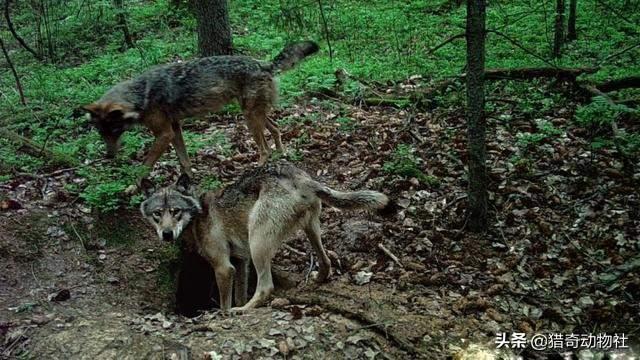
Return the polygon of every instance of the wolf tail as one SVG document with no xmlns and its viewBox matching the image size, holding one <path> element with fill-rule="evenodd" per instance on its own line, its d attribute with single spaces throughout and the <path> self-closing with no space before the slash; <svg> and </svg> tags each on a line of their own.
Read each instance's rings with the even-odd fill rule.
<svg viewBox="0 0 640 360">
<path fill-rule="evenodd" d="M 343 192 L 332 189 L 321 183 L 313 181 L 313 186 L 316 195 L 320 198 L 322 202 L 333 207 L 348 210 L 364 209 L 369 210 L 375 210 L 379 214 L 385 216 L 394 215 L 397 211 L 397 206 L 395 202 L 385 195 L 379 192 L 369 190 L 365 190 L 350 192 Z"/>
<path fill-rule="evenodd" d="M 272 70 L 285 71 L 291 69 L 305 58 L 315 53 L 319 50 L 318 44 L 312 41 L 301 41 L 303 42 L 298 42 L 287 45 L 272 61 Z"/>
</svg>

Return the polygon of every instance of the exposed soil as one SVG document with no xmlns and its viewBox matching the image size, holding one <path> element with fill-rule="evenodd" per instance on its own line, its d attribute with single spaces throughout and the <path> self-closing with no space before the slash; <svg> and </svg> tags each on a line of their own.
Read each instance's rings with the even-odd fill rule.
<svg viewBox="0 0 640 360">
<path fill-rule="evenodd" d="M 311 279 L 315 266 L 310 245 L 299 235 L 281 250 L 274 263 L 297 283 L 293 289 L 278 289 L 272 306 L 228 318 L 212 310 L 190 319 L 175 313 L 175 289 L 171 287 L 171 255 L 134 210 L 99 216 L 64 191 L 63 185 L 75 178 L 73 170 L 42 176 L 16 178 L 1 188 L 6 198 L 16 202 L 0 213 L 0 253 L 2 257 L 0 279 L 0 357 L 53 358 L 243 358 L 465 358 L 472 359 L 495 355 L 495 333 L 626 333 L 630 345 L 637 345 L 640 307 L 640 201 L 638 189 L 639 172 L 626 177 L 613 153 L 591 150 L 581 130 L 570 123 L 572 109 L 551 109 L 545 118 L 568 131 L 565 135 L 531 149 L 523 162 L 509 161 L 515 155 L 522 155 L 515 145 L 515 132 L 532 128 L 532 120 L 502 111 L 513 118 L 508 122 L 490 120 L 489 151 L 493 224 L 487 234 L 475 235 L 465 232 L 465 127 L 460 111 L 420 114 L 381 108 L 368 109 L 310 102 L 293 107 L 277 116 L 286 119 L 284 142 L 300 161 L 296 164 L 338 189 L 377 188 L 397 199 L 402 211 L 393 219 L 384 219 L 362 213 L 350 214 L 327 208 L 322 215 L 324 244 L 333 254 L 334 272 L 329 283 L 317 286 Z M 212 172 L 227 183 L 255 164 L 258 156 L 241 120 L 228 116 L 210 122 L 203 120 L 189 122 L 189 130 L 206 133 L 223 130 L 234 146 L 234 155 L 224 158 L 214 147 L 200 149 L 194 161 L 198 179 Z M 383 165 L 399 142 L 416 145 L 419 168 L 435 182 L 385 173 Z M 153 173 L 174 177 L 178 168 L 174 153 L 165 155 Z M 546 358 L 559 352 L 518 351 L 527 358 Z M 380 243 L 398 258 L 398 263 L 378 247 Z M 54 193 L 54 202 L 42 190 L 44 185 Z M 354 119 L 347 126 L 338 117 Z"/>
</svg>

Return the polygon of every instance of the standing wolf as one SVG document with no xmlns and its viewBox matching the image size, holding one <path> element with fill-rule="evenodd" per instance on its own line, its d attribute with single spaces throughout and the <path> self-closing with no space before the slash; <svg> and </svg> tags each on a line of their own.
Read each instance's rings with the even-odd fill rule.
<svg viewBox="0 0 640 360">
<path fill-rule="evenodd" d="M 271 262 L 280 245 L 298 230 L 303 229 L 319 259 L 319 281 L 325 281 L 331 272 L 331 263 L 322 245 L 319 217 L 322 203 L 341 209 L 359 209 L 376 210 L 382 214 L 391 214 L 395 209 L 394 203 L 384 194 L 367 190 L 351 192 L 340 192 L 312 179 L 307 173 L 284 161 L 264 165 L 242 175 L 238 181 L 218 193 L 206 193 L 199 199 L 193 196 L 188 175 L 182 175 L 175 185 L 155 192 L 146 188 L 148 198 L 140 206 L 142 214 L 154 226 L 159 238 L 170 242 L 182 235 L 182 241 L 193 244 L 200 254 L 209 261 L 214 271 L 220 294 L 220 308 L 228 311 L 232 301 L 232 287 L 234 287 L 236 306 L 245 305 L 233 310 L 244 310 L 260 306 L 269 296 L 273 289 Z M 247 288 L 248 260 L 253 261 L 257 274 L 256 291 L 250 301 L 245 304 Z M 238 258 L 242 264 L 237 270 L 230 262 L 231 257 Z M 149 185 L 148 180 L 143 183 L 143 188 Z"/>
<path fill-rule="evenodd" d="M 266 117 L 278 97 L 274 74 L 292 68 L 306 57 L 319 51 L 318 45 L 310 40 L 289 45 L 270 62 L 264 62 L 245 56 L 219 56 L 203 58 L 181 63 L 174 63 L 156 67 L 131 80 L 117 84 L 97 101 L 84 107 L 106 144 L 108 157 L 113 157 L 119 147 L 119 139 L 123 132 L 136 124 L 142 124 L 150 129 L 156 138 L 143 163 L 150 169 L 172 143 L 184 172 L 191 175 L 191 165 L 186 151 L 180 123 L 183 118 L 194 116 L 217 110 L 234 99 L 239 101 L 249 128 L 258 147 L 261 164 L 265 162 L 269 153 L 264 134 L 265 126 L 273 137 L 278 150 L 283 151 L 280 133 L 276 125 Z"/>
</svg>

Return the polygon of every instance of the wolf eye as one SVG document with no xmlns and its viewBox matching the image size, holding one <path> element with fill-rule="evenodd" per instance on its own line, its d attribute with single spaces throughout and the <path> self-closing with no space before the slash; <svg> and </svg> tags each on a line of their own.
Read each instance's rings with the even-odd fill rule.
<svg viewBox="0 0 640 360">
<path fill-rule="evenodd" d="M 170 211 L 173 216 L 177 216 L 181 213 L 181 209 L 176 208 L 172 208 L 171 210 L 170 208 Z"/>
<path fill-rule="evenodd" d="M 154 211 L 152 215 L 154 218 L 159 219 L 161 217 L 162 213 L 162 211 L 161 210 L 157 210 L 155 211 Z"/>
</svg>

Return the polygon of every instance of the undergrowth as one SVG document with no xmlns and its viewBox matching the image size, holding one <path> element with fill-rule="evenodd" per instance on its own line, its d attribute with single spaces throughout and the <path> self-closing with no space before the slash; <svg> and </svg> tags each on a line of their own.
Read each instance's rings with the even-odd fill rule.
<svg viewBox="0 0 640 360">
<path fill-rule="evenodd" d="M 121 191 L 132 183 L 141 170 L 130 161 L 147 148 L 152 137 L 140 129 L 126 134 L 119 162 L 102 162 L 104 145 L 78 109 L 100 97 L 108 88 L 157 64 L 193 58 L 196 53 L 195 20 L 186 7 L 172 8 L 169 0 L 127 2 L 125 10 L 136 47 L 127 50 L 116 26 L 115 11 L 110 1 L 50 1 L 50 16 L 56 22 L 42 50 L 44 61 L 38 61 L 12 41 L 6 42 L 17 68 L 28 104 L 23 107 L 11 76 L 0 76 L 0 125 L 60 154 L 69 166 L 79 167 L 78 174 L 85 180 L 67 188 L 98 210 L 107 211 L 137 203 L 140 198 L 126 199 Z M 288 106 L 297 98 L 313 91 L 335 87 L 335 70 L 342 67 L 355 78 L 387 86 L 418 73 L 428 82 L 463 73 L 465 64 L 465 44 L 463 39 L 456 40 L 430 54 L 430 50 L 451 36 L 465 32 L 465 8 L 444 0 L 372 0 L 319 2 L 308 0 L 237 0 L 230 3 L 230 17 L 234 35 L 233 41 L 236 52 L 266 60 L 274 57 L 287 42 L 310 38 L 321 43 L 321 52 L 280 77 L 281 106 Z M 594 80 L 619 77 L 640 72 L 638 47 L 611 59 L 628 41 L 629 26 L 593 2 L 578 2 L 580 40 L 567 44 L 562 59 L 545 61 L 551 51 L 553 4 L 518 0 L 489 4 L 487 16 L 488 27 L 518 41 L 521 47 L 492 31 L 487 38 L 487 68 L 534 66 L 583 66 L 601 66 L 600 72 L 590 76 Z M 536 119 L 565 101 L 560 95 L 550 93 L 537 82 L 509 82 L 499 90 L 519 98 L 514 110 L 521 116 Z M 43 171 L 52 165 L 50 160 L 19 151 L 16 144 L 0 138 L 0 179 L 8 180 L 13 174 Z M 41 17 L 25 1 L 12 5 L 13 21 L 27 42 L 34 44 L 43 30 Z M 408 148 L 399 147 L 385 171 L 429 182 L 416 164 L 417 159 Z M 578 126 L 602 125 L 620 116 L 621 109 L 604 109 L 598 99 L 577 111 Z M 223 154 L 231 154 L 232 146 L 221 134 L 194 134 L 186 131 L 188 152 L 192 156 L 205 146 Z M 527 147 L 557 136 L 557 131 L 541 126 L 535 133 L 518 136 L 519 145 Z M 630 152 L 637 152 L 639 135 L 622 131 L 619 141 Z M 463 92 L 453 92 L 438 101 L 444 107 L 461 107 L 464 100 Z M 352 131 L 357 124 L 344 115 L 336 119 L 342 132 Z M 362 89 L 358 82 L 349 79 L 344 86 L 346 94 L 358 95 Z M 593 146 L 608 146 L 611 139 L 598 133 L 593 136 Z M 280 118 L 282 127 L 300 121 L 313 123 L 315 118 Z M 286 155 L 291 161 L 304 161 L 302 153 L 295 149 Z M 4 39 L 13 39 L 2 27 L 0 35 Z M 638 20 L 639 15 L 630 13 L 628 17 Z M 231 106 L 226 111 L 237 112 L 237 107 Z M 324 20 L 318 4 L 323 7 Z M 493 84 L 488 90 L 498 90 Z"/>
</svg>

